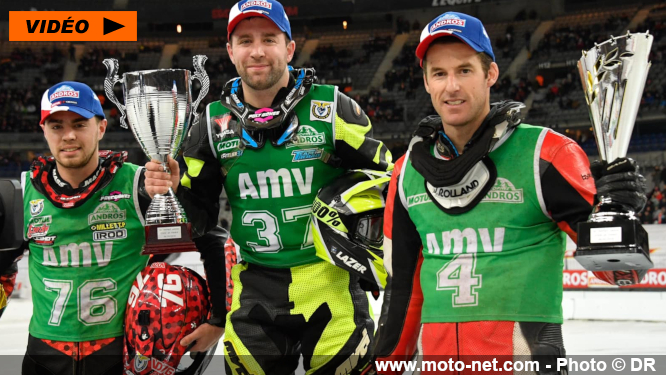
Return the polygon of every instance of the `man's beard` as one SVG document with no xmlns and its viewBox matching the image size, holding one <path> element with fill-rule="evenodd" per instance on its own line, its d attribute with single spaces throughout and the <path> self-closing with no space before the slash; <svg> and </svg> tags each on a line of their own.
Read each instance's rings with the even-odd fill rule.
<svg viewBox="0 0 666 375">
<path fill-rule="evenodd" d="M 243 83 L 247 85 L 252 89 L 258 91 L 269 89 L 279 82 L 286 67 L 282 68 L 283 69 L 275 68 L 271 64 L 271 67 L 265 79 L 259 76 L 251 76 L 245 68 L 241 72 L 241 76 Z"/>
<path fill-rule="evenodd" d="M 90 162 L 93 157 L 99 153 L 94 150 L 89 154 L 84 156 L 83 160 L 79 162 L 79 159 L 64 159 L 56 158 L 57 163 L 61 166 L 65 168 L 72 169 L 78 169 L 85 168 Z"/>
</svg>

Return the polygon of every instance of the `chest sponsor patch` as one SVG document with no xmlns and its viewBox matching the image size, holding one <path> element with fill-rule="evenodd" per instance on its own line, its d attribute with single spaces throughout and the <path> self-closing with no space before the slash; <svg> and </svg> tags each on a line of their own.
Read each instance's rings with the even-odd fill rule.
<svg viewBox="0 0 666 375">
<path fill-rule="evenodd" d="M 88 224 L 90 225 L 101 222 L 111 222 L 126 221 L 126 210 L 121 210 L 115 203 L 109 202 L 104 202 L 96 207 L 93 213 L 89 214 L 88 219 Z"/>
<path fill-rule="evenodd" d="M 52 215 L 47 216 L 31 218 L 27 229 L 26 236 L 28 239 L 46 236 L 48 234 L 52 220 Z"/>
<path fill-rule="evenodd" d="M 34 243 L 38 245 L 45 246 L 52 246 L 54 243 L 57 236 L 45 236 L 43 237 L 38 237 L 34 238 Z"/>
<path fill-rule="evenodd" d="M 323 153 L 323 149 L 317 148 L 311 148 L 313 149 L 296 150 L 292 151 L 293 158 L 291 162 L 299 162 L 318 159 L 322 157 Z"/>
<path fill-rule="evenodd" d="M 407 197 L 407 203 L 408 207 L 409 207 L 426 203 L 430 202 L 431 200 L 427 193 L 421 193 L 423 194 L 419 194 Z"/>
<path fill-rule="evenodd" d="M 221 159 L 226 159 L 238 157 L 242 156 L 243 152 L 243 150 L 239 150 L 235 151 L 226 153 L 221 153 L 219 157 Z"/>
<path fill-rule="evenodd" d="M 240 144 L 240 140 L 241 139 L 238 138 L 234 139 L 228 139 L 223 141 L 217 142 L 216 143 L 216 149 L 217 151 L 222 153 L 227 152 L 231 150 L 235 150 L 239 148 Z"/>
<path fill-rule="evenodd" d="M 523 189 L 517 189 L 507 178 L 498 177 L 494 185 L 481 202 L 511 203 L 518 204 L 523 203 L 524 199 L 523 194 Z"/>
<path fill-rule="evenodd" d="M 127 238 L 127 230 L 123 228 L 124 229 L 116 229 L 97 231 L 93 232 L 93 241 L 101 242 L 102 241 L 111 241 L 116 240 L 123 239 Z"/>
<path fill-rule="evenodd" d="M 109 223 L 103 223 L 91 225 L 91 230 L 96 231 L 115 229 L 121 229 L 126 227 L 126 222 L 111 222 Z"/>
<path fill-rule="evenodd" d="M 321 145 L 325 144 L 325 135 L 323 132 L 319 132 L 313 127 L 309 125 L 301 125 L 298 130 L 297 134 L 292 139 L 286 146 L 288 148 L 300 146 L 308 146 Z"/>
<path fill-rule="evenodd" d="M 319 101 L 311 100 L 310 121 L 324 121 L 332 123 L 332 114 L 333 102 L 325 101 Z"/>
</svg>

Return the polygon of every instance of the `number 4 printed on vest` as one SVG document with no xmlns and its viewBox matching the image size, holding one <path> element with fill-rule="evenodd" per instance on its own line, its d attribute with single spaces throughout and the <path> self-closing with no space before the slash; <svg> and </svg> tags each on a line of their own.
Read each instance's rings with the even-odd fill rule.
<svg viewBox="0 0 666 375">
<path fill-rule="evenodd" d="M 478 292 L 475 290 L 481 288 L 482 284 L 482 276 L 475 273 L 476 263 L 476 253 L 469 253 L 467 254 L 459 254 L 455 256 L 438 271 L 437 276 L 437 290 L 454 290 L 455 292 L 452 297 L 452 303 L 453 307 L 465 307 L 478 305 Z"/>
</svg>

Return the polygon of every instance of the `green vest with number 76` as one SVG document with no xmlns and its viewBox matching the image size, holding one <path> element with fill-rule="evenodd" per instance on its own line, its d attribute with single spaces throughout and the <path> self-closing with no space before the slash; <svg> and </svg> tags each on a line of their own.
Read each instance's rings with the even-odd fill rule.
<svg viewBox="0 0 666 375">
<path fill-rule="evenodd" d="M 32 291 L 33 311 L 29 331 L 32 336 L 42 339 L 80 342 L 120 336 L 124 335 L 123 324 L 125 309 L 131 286 L 137 275 L 147 264 L 148 257 L 140 254 L 142 247 L 145 242 L 143 220 L 138 204 L 137 187 L 140 170 L 136 165 L 124 163 L 107 186 L 91 195 L 81 206 L 73 208 L 58 208 L 34 188 L 26 171 L 22 177 L 24 204 L 24 236 L 29 242 L 29 274 Z"/>
</svg>

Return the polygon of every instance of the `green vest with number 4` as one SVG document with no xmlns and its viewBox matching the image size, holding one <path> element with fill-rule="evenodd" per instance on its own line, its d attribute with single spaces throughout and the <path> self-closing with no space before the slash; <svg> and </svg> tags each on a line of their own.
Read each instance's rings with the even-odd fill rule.
<svg viewBox="0 0 666 375">
<path fill-rule="evenodd" d="M 240 137 L 219 139 L 212 135 L 211 126 L 216 126 L 216 120 L 221 121 L 229 111 L 217 101 L 208 105 L 206 112 L 212 149 L 226 175 L 224 186 L 233 214 L 231 236 L 240 247 L 242 258 L 249 262 L 269 267 L 284 268 L 322 261 L 315 254 L 310 227 L 310 210 L 319 189 L 334 180 L 345 171 L 340 168 L 335 168 L 321 161 L 323 155 L 334 153 L 334 127 L 336 116 L 337 87 L 313 84 L 310 91 L 293 110 L 298 119 L 300 126 L 294 138 L 281 146 L 274 146 L 269 139 L 261 149 L 240 148 Z"/>
<path fill-rule="evenodd" d="M 124 334 L 123 325 L 125 308 L 131 286 L 137 275 L 147 264 L 148 257 L 140 254 L 142 247 L 145 242 L 142 216 L 138 205 L 137 186 L 140 169 L 136 166 L 125 162 L 107 186 L 91 195 L 80 207 L 63 209 L 56 207 L 33 187 L 26 172 L 22 177 L 24 189 L 24 236 L 29 242 L 29 276 L 32 289 L 33 313 L 29 328 L 30 335 L 42 339 L 79 342 L 120 336 Z"/>
<path fill-rule="evenodd" d="M 422 311 L 422 322 L 515 321 L 562 323 L 562 275 L 565 247 L 565 235 L 543 211 L 535 184 L 535 162 L 539 160 L 537 145 L 539 137 L 548 129 L 521 124 L 506 141 L 489 155 L 497 167 L 498 177 L 493 187 L 478 205 L 466 213 L 454 215 L 446 214 L 431 201 L 426 192 L 424 179 L 406 159 L 402 187 L 409 216 L 416 226 L 423 244 L 423 260 L 420 277 L 424 300 Z"/>
</svg>

